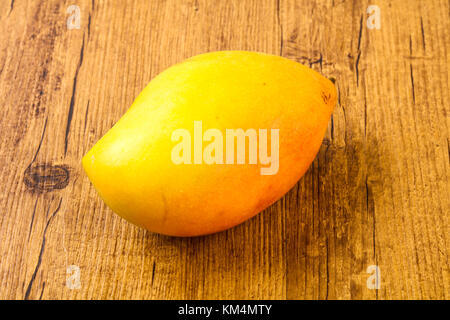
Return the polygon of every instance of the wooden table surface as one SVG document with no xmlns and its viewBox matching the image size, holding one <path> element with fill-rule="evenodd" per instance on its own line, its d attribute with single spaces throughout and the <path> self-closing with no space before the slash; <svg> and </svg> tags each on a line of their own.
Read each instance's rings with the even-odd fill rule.
<svg viewBox="0 0 450 320">
<path fill-rule="evenodd" d="M 96 0 L 50 1 L 2 0 L 0 4 L 0 182 L 0 299 L 340 299 L 450 299 L 449 247 L 450 175 L 449 65 L 450 61 L 450 5 L 448 0 L 418 1 L 283 0 L 189 1 L 167 0 L 102 1 Z M 81 169 L 80 159 L 121 116 L 148 82 L 162 70 L 190 56 L 204 52 L 229 49 L 251 50 L 276 54 L 305 64 L 327 76 L 336 78 L 339 99 L 319 153 L 307 173 L 288 194 L 256 217 L 230 230 L 209 236 L 192 238 L 173 238 L 150 233 L 127 223 L 105 206 Z M 366 9 L 374 4 L 380 8 L 381 29 L 367 27 L 375 16 Z M 372 287 L 375 269 L 379 270 L 379 290 Z M 79 14 L 81 28 L 75 28 Z"/>
</svg>

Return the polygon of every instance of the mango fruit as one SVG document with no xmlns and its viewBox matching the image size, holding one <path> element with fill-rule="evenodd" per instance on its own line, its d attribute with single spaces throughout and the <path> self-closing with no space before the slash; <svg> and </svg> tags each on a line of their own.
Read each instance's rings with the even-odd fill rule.
<svg viewBox="0 0 450 320">
<path fill-rule="evenodd" d="M 188 59 L 167 69 L 154 78 L 139 95 L 125 114 L 94 146 L 82 159 L 83 166 L 89 178 L 101 197 L 112 210 L 130 222 L 156 233 L 175 236 L 197 236 L 221 231 L 241 223 L 269 206 L 290 190 L 306 171 L 318 152 L 336 101 L 336 90 L 332 82 L 306 66 L 282 57 L 262 53 L 239 51 L 222 51 L 203 54 Z"/>
</svg>

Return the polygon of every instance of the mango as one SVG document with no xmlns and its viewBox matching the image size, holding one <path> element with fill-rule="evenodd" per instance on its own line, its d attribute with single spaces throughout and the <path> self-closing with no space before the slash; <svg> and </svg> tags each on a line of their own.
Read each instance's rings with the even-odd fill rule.
<svg viewBox="0 0 450 320">
<path fill-rule="evenodd" d="M 332 82 L 306 66 L 282 57 L 262 53 L 239 51 L 223 51 L 203 54 L 188 59 L 163 71 L 148 84 L 121 119 L 104 135 L 82 159 L 84 170 L 101 197 L 114 212 L 132 223 L 156 233 L 174 236 L 197 236 L 221 231 L 239 224 L 255 215 L 276 201 L 292 188 L 308 168 L 318 152 L 336 101 L 336 90 Z"/>
</svg>

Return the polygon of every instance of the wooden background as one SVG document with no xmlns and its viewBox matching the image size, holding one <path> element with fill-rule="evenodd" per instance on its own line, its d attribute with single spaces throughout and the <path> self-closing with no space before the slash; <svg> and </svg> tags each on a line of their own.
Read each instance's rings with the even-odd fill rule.
<svg viewBox="0 0 450 320">
<path fill-rule="evenodd" d="M 0 183 L 0 299 L 214 299 L 218 298 L 279 299 L 450 299 L 449 247 L 450 175 L 449 65 L 450 61 L 450 5 L 448 0 L 419 1 L 281 0 L 192 1 L 162 0 L 107 1 L 91 0 L 52 1 L 1 0 L 0 5 Z M 198 238 L 171 238 L 150 233 L 133 226 L 112 213 L 99 198 L 81 168 L 81 158 L 121 116 L 148 82 L 165 68 L 195 54 L 224 49 L 254 50 L 280 55 L 308 65 L 328 77 L 336 77 L 339 99 L 319 154 L 308 172 L 288 194 L 261 214 L 237 227 L 221 233 Z M 367 28 L 367 6 L 377 4 L 381 10 L 381 30 Z M 381 276 L 381 289 L 367 289 L 367 267 L 378 264 Z M 69 265 L 80 266 L 81 289 L 71 289 L 66 286 Z M 69 30 L 67 8 L 74 3 L 80 7 L 81 28 Z"/>
</svg>

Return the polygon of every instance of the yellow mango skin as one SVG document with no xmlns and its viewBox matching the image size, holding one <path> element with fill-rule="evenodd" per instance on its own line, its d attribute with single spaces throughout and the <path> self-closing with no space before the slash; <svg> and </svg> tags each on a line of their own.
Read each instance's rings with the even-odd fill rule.
<svg viewBox="0 0 450 320">
<path fill-rule="evenodd" d="M 303 175 L 313 160 L 320 146 L 336 101 L 336 91 L 333 83 L 313 70 L 293 61 L 281 57 L 260 53 L 240 51 L 220 51 L 195 56 L 169 68 L 154 78 L 140 94 L 126 113 L 97 143 L 84 157 L 82 162 L 87 175 L 106 204 L 115 212 L 127 220 L 150 231 L 173 236 L 194 236 L 213 233 L 232 227 L 248 219 L 264 209 L 284 195 Z M 178 143 L 171 140 L 172 131 L 182 128 L 190 131 L 193 143 L 194 135 L 193 131 L 194 121 L 202 121 L 203 132 L 211 128 L 218 128 L 225 138 L 226 129 L 266 129 L 270 137 L 270 128 L 279 129 L 279 171 L 273 175 L 261 175 L 260 168 L 269 165 L 247 164 L 173 164 L 171 157 L 172 148 Z M 203 141 L 203 149 L 210 143 Z"/>
</svg>

